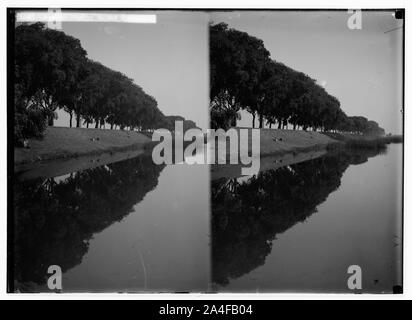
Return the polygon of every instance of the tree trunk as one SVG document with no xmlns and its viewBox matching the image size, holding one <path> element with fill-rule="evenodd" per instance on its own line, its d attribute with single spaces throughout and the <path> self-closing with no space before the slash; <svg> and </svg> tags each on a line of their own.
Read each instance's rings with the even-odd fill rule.
<svg viewBox="0 0 412 320">
<path fill-rule="evenodd" d="M 232 127 L 236 127 L 237 121 L 236 116 L 233 116 L 231 120 L 231 122 L 230 126 Z"/>
<path fill-rule="evenodd" d="M 282 123 L 282 122 L 280 119 L 278 122 L 278 129 L 281 129 Z"/>
<path fill-rule="evenodd" d="M 259 128 L 263 128 L 263 115 L 259 115 Z"/>
<path fill-rule="evenodd" d="M 76 116 L 76 126 L 77 128 L 81 127 L 81 122 L 80 124 L 81 117 L 79 113 L 77 113 Z"/>
<path fill-rule="evenodd" d="M 252 123 L 252 128 L 255 128 L 255 115 L 256 117 L 255 113 L 252 114 L 253 118 Z"/>
<path fill-rule="evenodd" d="M 296 130 L 296 124 L 293 124 L 293 130 Z"/>
<path fill-rule="evenodd" d="M 52 116 L 49 116 L 48 120 L 48 124 L 49 126 L 53 126 L 54 124 L 54 115 L 50 115 Z"/>
<path fill-rule="evenodd" d="M 95 129 L 99 128 L 98 127 L 99 121 L 98 119 L 95 119 Z"/>
<path fill-rule="evenodd" d="M 70 119 L 69 124 L 70 124 L 70 128 L 72 128 L 72 123 L 73 113 L 71 112 L 68 114 L 70 115 Z"/>
<path fill-rule="evenodd" d="M 111 123 L 110 128 L 112 131 L 113 129 L 113 123 Z"/>
<path fill-rule="evenodd" d="M 89 122 L 87 122 L 86 125 L 87 128 L 89 128 Z"/>
<path fill-rule="evenodd" d="M 272 126 L 272 122 L 269 123 L 269 127 L 271 130 Z"/>
</svg>

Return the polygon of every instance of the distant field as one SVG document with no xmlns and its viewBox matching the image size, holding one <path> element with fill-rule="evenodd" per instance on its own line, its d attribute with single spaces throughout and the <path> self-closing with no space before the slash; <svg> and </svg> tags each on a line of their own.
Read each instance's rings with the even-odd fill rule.
<svg viewBox="0 0 412 320">
<path fill-rule="evenodd" d="M 45 136 L 42 140 L 32 139 L 29 140 L 29 148 L 14 148 L 15 164 L 27 163 L 44 160 L 75 157 L 85 155 L 99 154 L 112 151 L 115 152 L 134 148 L 138 148 L 151 141 L 146 135 L 136 132 L 116 130 L 76 128 L 53 127 L 49 127 L 46 132 Z"/>
</svg>

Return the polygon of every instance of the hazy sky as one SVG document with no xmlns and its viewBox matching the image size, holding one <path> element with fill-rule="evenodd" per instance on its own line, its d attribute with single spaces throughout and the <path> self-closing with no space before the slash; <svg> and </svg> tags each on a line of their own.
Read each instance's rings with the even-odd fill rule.
<svg viewBox="0 0 412 320">
<path fill-rule="evenodd" d="M 272 58 L 308 75 L 316 80 L 340 100 L 342 109 L 349 115 L 361 115 L 378 122 L 387 132 L 400 133 L 402 114 L 402 29 L 392 30 L 403 25 L 403 20 L 396 20 L 390 12 L 362 12 L 362 30 L 351 30 L 346 26 L 349 15 L 346 11 L 331 11 L 223 12 L 213 13 L 191 12 L 157 12 L 157 24 L 85 23 L 63 23 L 63 31 L 79 39 L 91 58 L 125 74 L 131 78 L 158 101 L 159 108 L 167 115 L 181 115 L 196 122 L 201 127 L 208 128 L 208 67 L 208 21 L 225 22 L 230 26 L 262 39 Z M 251 126 L 251 116 L 244 111 L 238 125 Z M 61 112 L 56 125 L 68 125 L 68 117 Z"/>
<path fill-rule="evenodd" d="M 204 13 L 192 12 L 156 12 L 157 18 L 157 24 L 104 23 L 88 22 L 62 23 L 63 32 L 80 39 L 83 48 L 88 52 L 88 57 L 124 74 L 131 78 L 149 94 L 156 98 L 161 111 L 167 115 L 180 115 L 196 122 L 199 127 L 208 128 L 208 107 L 209 103 L 208 90 L 208 22 L 207 17 Z M 68 116 L 64 112 L 59 112 L 59 118 L 56 122 L 57 126 L 61 125 L 68 126 Z"/>
<path fill-rule="evenodd" d="M 266 48 L 270 51 L 272 59 L 283 63 L 314 78 L 330 93 L 340 100 L 342 109 L 349 115 L 360 115 L 376 121 L 388 132 L 400 133 L 402 116 L 402 29 L 388 31 L 403 25 L 403 21 L 394 19 L 391 12 L 362 12 L 362 30 L 351 30 L 347 27 L 348 11 L 279 11 L 277 12 L 241 12 L 215 13 L 210 16 L 213 22 L 225 22 L 231 27 L 246 32 L 263 40 Z M 242 111 L 242 119 L 237 125 L 251 126 L 251 115 Z"/>
</svg>

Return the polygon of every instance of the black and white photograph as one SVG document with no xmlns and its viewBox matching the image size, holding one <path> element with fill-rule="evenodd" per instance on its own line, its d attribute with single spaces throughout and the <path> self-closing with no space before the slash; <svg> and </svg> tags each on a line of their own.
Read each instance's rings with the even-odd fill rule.
<svg viewBox="0 0 412 320">
<path fill-rule="evenodd" d="M 404 290 L 404 171 L 405 10 L 401 8 L 318 9 L 214 9 L 74 8 L 7 7 L 7 155 L 8 159 L 7 232 L 7 292 L 12 295 L 69 293 L 192 294 L 402 294 Z"/>
</svg>

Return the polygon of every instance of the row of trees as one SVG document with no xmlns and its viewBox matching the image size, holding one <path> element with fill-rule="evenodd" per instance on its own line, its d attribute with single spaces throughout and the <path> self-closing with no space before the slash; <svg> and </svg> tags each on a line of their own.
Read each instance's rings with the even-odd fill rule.
<svg viewBox="0 0 412 320">
<path fill-rule="evenodd" d="M 48 124 L 52 125 L 56 116 L 56 109 L 63 109 L 70 115 L 69 126 L 74 126 L 73 119 L 77 127 L 94 125 L 95 129 L 108 124 L 112 128 L 146 130 L 170 126 L 170 120 L 158 109 L 156 100 L 125 75 L 88 58 L 86 52 L 81 46 L 80 41 L 59 31 L 48 29 L 41 23 L 18 25 L 15 30 L 15 137 L 19 138 L 33 136 L 40 136 Z"/>
<path fill-rule="evenodd" d="M 383 129 L 375 122 L 362 117 L 348 117 L 341 108 L 338 99 L 327 93 L 325 89 L 304 73 L 299 72 L 271 59 L 269 51 L 264 47 L 264 41 L 229 27 L 224 23 L 210 25 L 210 53 L 211 75 L 210 99 L 211 127 L 216 128 L 221 127 L 225 128 L 235 125 L 241 109 L 248 111 L 253 117 L 253 127 L 255 127 L 255 120 L 258 116 L 260 129 L 264 126 L 264 120 L 271 127 L 276 123 L 279 129 L 290 125 L 295 129 L 300 128 L 327 131 L 343 131 L 367 134 L 384 134 Z"/>
</svg>

